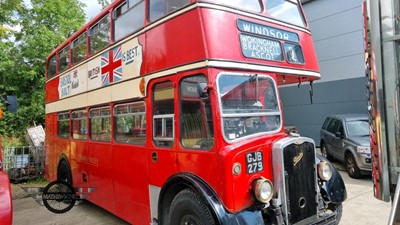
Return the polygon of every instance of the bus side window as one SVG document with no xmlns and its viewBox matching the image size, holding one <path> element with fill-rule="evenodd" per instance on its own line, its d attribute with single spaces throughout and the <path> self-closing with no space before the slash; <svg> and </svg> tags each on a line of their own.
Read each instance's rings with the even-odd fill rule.
<svg viewBox="0 0 400 225">
<path fill-rule="evenodd" d="M 115 126 L 114 133 L 115 141 L 121 143 L 133 144 L 138 145 L 144 145 L 146 140 L 146 111 L 144 102 L 136 102 L 134 103 L 122 104 L 114 106 L 114 116 Z"/>
<path fill-rule="evenodd" d="M 201 75 L 184 78 L 180 83 L 180 98 L 181 119 L 180 123 L 181 135 L 181 143 L 183 147 L 190 149 L 210 149 L 214 144 L 214 138 L 213 123 L 211 111 L 211 103 L 209 99 L 200 99 L 197 90 L 199 82 L 207 82 L 206 76 Z"/>
<path fill-rule="evenodd" d="M 149 2 L 149 17 L 150 21 L 154 21 L 164 16 L 181 8 L 190 2 L 189 1 L 189 0 L 151 0 Z"/>
<path fill-rule="evenodd" d="M 145 14 L 144 1 L 142 0 L 129 0 L 118 7 L 114 11 L 113 17 L 114 19 L 114 40 L 117 41 L 139 29 L 144 25 L 144 20 Z"/>
<path fill-rule="evenodd" d="M 90 125 L 91 123 L 90 130 L 91 130 L 90 134 L 91 140 L 105 142 L 110 142 L 111 140 L 111 111 L 109 107 L 103 107 L 99 108 L 95 108 L 90 110 Z"/>
<path fill-rule="evenodd" d="M 60 52 L 59 50 L 58 56 L 59 54 L 58 61 L 58 72 L 60 73 L 68 69 L 69 67 L 69 61 L 70 63 L 69 55 L 70 45 L 66 45 Z"/>
<path fill-rule="evenodd" d="M 58 114 L 58 136 L 61 138 L 69 138 L 70 136 L 70 117 L 69 113 L 62 113 Z"/>
<path fill-rule="evenodd" d="M 153 139 L 156 146 L 163 147 L 172 147 L 174 139 L 174 90 L 172 82 L 165 82 L 154 85 L 153 100 Z"/>
<path fill-rule="evenodd" d="M 88 130 L 88 124 L 87 111 L 85 110 L 80 110 L 76 111 L 73 111 L 72 114 L 72 131 L 73 139 L 84 140 L 88 139 L 87 138 Z"/>
<path fill-rule="evenodd" d="M 109 44 L 110 38 L 110 16 L 108 15 L 104 17 L 100 20 L 100 21 L 90 28 L 89 35 L 89 46 L 90 54 L 93 54 L 104 48 Z"/>
<path fill-rule="evenodd" d="M 82 34 L 77 38 L 73 41 L 72 46 L 72 63 L 75 64 L 79 63 L 81 61 L 86 58 L 86 32 Z"/>
<path fill-rule="evenodd" d="M 49 60 L 47 69 L 48 71 L 47 75 L 47 79 L 50 79 L 56 76 L 56 55 L 53 55 Z"/>
</svg>

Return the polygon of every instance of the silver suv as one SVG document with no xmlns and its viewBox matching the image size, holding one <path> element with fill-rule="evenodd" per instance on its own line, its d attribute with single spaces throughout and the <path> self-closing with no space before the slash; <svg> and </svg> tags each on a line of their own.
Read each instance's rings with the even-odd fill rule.
<svg viewBox="0 0 400 225">
<path fill-rule="evenodd" d="M 344 163 L 349 176 L 353 178 L 360 178 L 362 174 L 370 174 L 372 169 L 369 128 L 368 117 L 366 114 L 344 114 L 342 115 L 333 115 L 326 118 L 324 123 L 320 132 L 320 144 L 321 154 L 330 160 L 336 159 Z"/>
</svg>

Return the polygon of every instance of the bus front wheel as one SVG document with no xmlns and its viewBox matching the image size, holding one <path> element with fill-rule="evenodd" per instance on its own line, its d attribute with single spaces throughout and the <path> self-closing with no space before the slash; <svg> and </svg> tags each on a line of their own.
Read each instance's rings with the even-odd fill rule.
<svg viewBox="0 0 400 225">
<path fill-rule="evenodd" d="M 210 225 L 215 225 L 216 223 L 214 219 L 210 210 L 198 194 L 189 189 L 184 189 L 176 195 L 171 205 L 171 212 L 169 217 L 170 225 L 180 225 L 184 224 L 193 225 L 201 225 L 205 224 Z"/>
</svg>

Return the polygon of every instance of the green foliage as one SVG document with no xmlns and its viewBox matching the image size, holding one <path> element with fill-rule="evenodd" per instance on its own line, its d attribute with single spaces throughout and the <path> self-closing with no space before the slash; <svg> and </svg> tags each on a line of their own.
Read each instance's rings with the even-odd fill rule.
<svg viewBox="0 0 400 225">
<path fill-rule="evenodd" d="M 5 112 L 2 120 L 0 120 L 0 133 L 10 136 L 16 136 L 23 140 L 23 135 L 26 129 L 35 123 L 44 125 L 45 107 L 45 69 L 46 59 L 50 52 L 54 49 L 82 26 L 85 21 L 85 17 L 83 9 L 85 5 L 78 0 L 30 0 L 29 4 L 21 0 L 0 0 L 0 92 L 4 97 L 7 95 L 14 95 L 18 97 L 19 108 L 16 114 Z M 2 106 L 4 111 L 6 106 Z"/>
</svg>

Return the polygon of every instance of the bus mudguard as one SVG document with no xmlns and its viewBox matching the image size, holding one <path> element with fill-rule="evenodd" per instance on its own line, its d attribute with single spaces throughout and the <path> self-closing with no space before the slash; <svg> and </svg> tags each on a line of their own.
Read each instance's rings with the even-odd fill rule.
<svg viewBox="0 0 400 225">
<path fill-rule="evenodd" d="M 163 216 L 169 214 L 169 207 L 175 195 L 183 189 L 190 188 L 199 194 L 203 200 L 210 208 L 214 214 L 217 224 L 222 225 L 252 225 L 265 224 L 260 210 L 244 210 L 240 212 L 234 214 L 227 212 L 218 198 L 216 194 L 209 185 L 200 178 L 192 174 L 188 173 L 179 173 L 174 176 L 168 179 L 161 191 L 159 201 L 158 209 L 160 221 L 160 225 L 165 225 L 162 220 Z"/>
<path fill-rule="evenodd" d="M 347 197 L 347 193 L 344 182 L 342 178 L 339 173 L 335 167 L 333 167 L 332 174 L 332 178 L 328 181 L 323 183 L 322 188 L 322 190 L 326 193 L 322 193 L 322 195 L 328 197 L 329 201 L 336 203 L 339 203 L 345 201 Z M 322 160 L 329 161 L 325 158 L 317 154 L 317 162 Z"/>
</svg>

